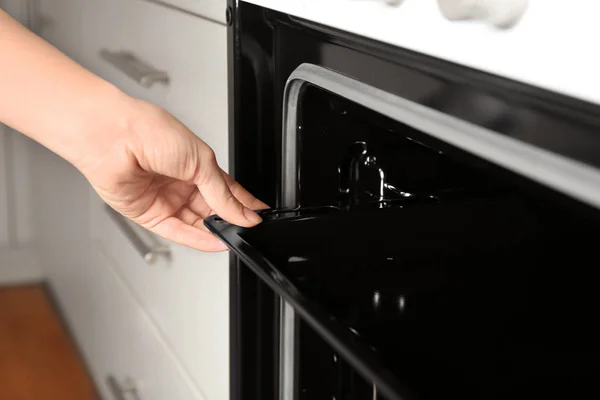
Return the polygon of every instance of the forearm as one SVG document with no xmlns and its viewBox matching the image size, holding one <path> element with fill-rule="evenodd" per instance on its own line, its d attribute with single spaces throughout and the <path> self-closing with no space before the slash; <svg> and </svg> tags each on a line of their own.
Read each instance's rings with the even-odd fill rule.
<svg viewBox="0 0 600 400">
<path fill-rule="evenodd" d="M 0 121 L 27 135 L 69 161 L 80 170 L 103 200 L 115 210 L 157 234 L 184 245 L 209 251 L 225 250 L 225 246 L 203 228 L 202 219 L 215 212 L 228 222 L 247 227 L 255 226 L 261 219 L 252 209 L 267 207 L 238 184 L 219 167 L 213 150 L 170 114 L 159 107 L 131 98 L 88 71 L 30 32 L 0 10 Z"/>
<path fill-rule="evenodd" d="M 97 144 L 94 138 L 106 134 L 118 135 L 118 132 L 126 132 L 133 100 L 105 81 L 91 73 L 19 24 L 0 9 L 0 96 L 0 121 L 30 137 L 61 156 L 75 165 Z"/>
</svg>

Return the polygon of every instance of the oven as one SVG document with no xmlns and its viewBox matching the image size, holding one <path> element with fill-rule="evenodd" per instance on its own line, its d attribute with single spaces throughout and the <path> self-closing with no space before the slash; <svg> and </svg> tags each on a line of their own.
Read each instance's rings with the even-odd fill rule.
<svg viewBox="0 0 600 400">
<path fill-rule="evenodd" d="M 230 171 L 242 185 L 274 208 L 262 212 L 264 222 L 251 230 L 232 226 L 213 215 L 205 224 L 232 249 L 230 293 L 231 323 L 231 400 L 389 400 L 583 398 L 597 392 L 600 329 L 596 321 L 599 306 L 596 240 L 600 231 L 600 109 L 594 104 L 374 41 L 244 2 L 230 1 L 228 10 L 230 63 Z"/>
</svg>

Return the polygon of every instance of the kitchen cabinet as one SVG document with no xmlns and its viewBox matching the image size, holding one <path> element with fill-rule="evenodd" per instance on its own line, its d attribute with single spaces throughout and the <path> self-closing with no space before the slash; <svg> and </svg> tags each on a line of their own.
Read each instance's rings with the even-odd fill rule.
<svg viewBox="0 0 600 400">
<path fill-rule="evenodd" d="M 31 8 L 32 0 L 23 1 L 15 0 L 0 0 L 0 8 L 21 23 L 27 26 L 29 25 L 29 21 L 31 14 Z"/>
<path fill-rule="evenodd" d="M 29 142 L 27 148 L 30 172 L 28 177 L 31 193 L 29 200 L 31 204 L 33 235 L 33 239 L 44 277 L 52 285 L 59 282 L 72 280 L 71 273 L 89 262 L 89 238 L 87 234 L 89 207 L 89 185 L 82 175 L 71 165 L 45 148 L 33 142 Z M 29 0 L 28 26 L 60 50 L 79 62 L 82 48 L 81 21 L 82 13 L 89 1 L 63 0 Z M 56 291 L 59 302 L 63 304 L 61 291 Z"/>
<path fill-rule="evenodd" d="M 149 243 L 153 241 L 167 242 L 156 238 L 149 238 L 149 233 L 141 228 L 129 223 L 129 234 L 108 215 L 108 211 L 96 195 L 92 193 L 91 222 L 91 237 L 107 254 L 116 259 L 115 268 L 133 294 L 139 298 L 150 318 L 166 336 L 187 370 L 209 399 L 227 398 L 228 382 L 228 328 L 228 294 L 228 253 L 213 254 L 205 253 L 170 244 L 170 257 L 158 255 L 154 263 L 147 263 L 139 252 L 132 245 L 130 234 L 132 234 Z"/>
<path fill-rule="evenodd" d="M 7 173 L 8 167 L 7 156 L 9 151 L 8 146 L 8 129 L 4 126 L 0 125 L 0 247 L 8 247 L 10 243 L 10 232 L 9 234 L 10 226 L 9 219 L 10 213 L 9 208 L 8 185 L 9 186 Z"/>
<path fill-rule="evenodd" d="M 82 17 L 86 9 L 93 0 L 28 0 L 30 6 L 31 14 L 30 18 L 31 24 L 31 29 L 33 30 L 64 53 L 78 62 L 81 58 L 81 51 L 83 47 L 83 34 Z"/>
<path fill-rule="evenodd" d="M 68 297 L 64 307 L 76 335 L 83 353 L 89 361 L 90 369 L 99 390 L 106 399 L 120 399 L 114 392 L 123 392 L 125 396 L 147 400 L 199 400 L 204 398 L 185 371 L 181 367 L 165 339 L 143 310 L 143 306 L 130 293 L 127 286 L 115 271 L 115 262 L 109 258 L 100 246 L 94 246 L 89 263 L 73 272 L 73 279 L 79 285 L 70 288 L 57 284 L 56 290 L 68 292 L 72 297 Z M 135 391 L 138 397 L 132 396 Z"/>
<path fill-rule="evenodd" d="M 186 11 L 190 13 L 212 21 L 224 24 L 226 23 L 226 15 L 225 10 L 226 0 L 149 0 Z"/>
<path fill-rule="evenodd" d="M 41 267 L 100 391 L 109 399 L 114 398 L 106 381 L 110 375 L 122 389 L 134 380 L 141 399 L 225 399 L 229 397 L 228 253 L 207 254 L 167 242 L 136 226 L 134 232 L 168 246 L 171 253 L 169 260 L 158 257 L 156 264 L 147 264 L 122 230 L 108 214 L 105 205 L 78 171 L 48 150 L 34 143 L 28 143 L 29 177 L 33 237 Z M 191 12 L 178 4 L 166 5 L 144 0 L 35 0 L 33 27 L 40 35 L 73 59 L 131 95 L 159 105 L 171 112 L 214 149 L 220 164 L 227 169 L 227 53 L 224 1 L 198 0 L 199 9 Z M 110 62 L 111 56 L 125 51 L 150 67 L 168 74 L 168 84 L 158 82 L 147 87 L 122 70 L 123 64 Z M 223 20 L 209 15 L 222 10 Z M 4 203 L 0 200 L 0 214 Z"/>
<path fill-rule="evenodd" d="M 119 7 L 105 7 L 109 2 L 92 3 L 84 17 L 86 29 L 84 56 L 85 63 L 97 74 L 133 96 L 144 99 L 167 109 L 212 147 L 221 166 L 227 167 L 228 144 L 227 139 L 227 93 L 226 26 L 146 1 L 119 2 Z M 185 366 L 208 399 L 228 399 L 229 329 L 228 253 L 212 254 L 204 253 L 170 243 L 171 258 L 157 257 L 156 263 L 148 265 L 116 223 L 109 217 L 101 200 L 92 192 L 90 235 L 104 245 L 108 253 L 118 261 L 120 272 L 134 293 L 139 296 L 150 317 L 167 336 Z M 147 88 L 105 58 L 107 52 L 114 54 L 125 52 L 168 76 L 168 83 L 158 82 Z M 137 227 L 133 227 L 134 233 L 142 238 L 163 242 Z M 106 21 L 112 21 L 111 30 L 105 31 Z"/>
<path fill-rule="evenodd" d="M 83 62 L 95 73 L 111 82 L 131 95 L 165 107 L 214 149 L 221 167 L 227 168 L 227 50 L 225 26 L 147 1 L 137 0 L 122 1 L 107 0 L 100 2 L 91 2 L 83 16 L 86 29 L 84 36 Z M 164 73 L 168 78 L 168 83 L 158 82 L 146 88 L 122 71 L 123 67 L 113 65 L 102 56 L 103 52 L 111 54 L 126 52 L 153 69 Z M 109 21 L 111 29 L 105 29 Z"/>
</svg>

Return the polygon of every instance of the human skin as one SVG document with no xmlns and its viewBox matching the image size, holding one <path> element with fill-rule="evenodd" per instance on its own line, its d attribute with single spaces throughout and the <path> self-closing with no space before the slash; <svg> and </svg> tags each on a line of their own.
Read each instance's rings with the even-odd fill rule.
<svg viewBox="0 0 600 400">
<path fill-rule="evenodd" d="M 217 214 L 228 222 L 250 228 L 262 220 L 253 210 L 267 208 L 266 204 L 255 198 L 220 168 L 212 149 L 166 110 L 144 101 L 130 97 L 114 86 L 93 74 L 32 33 L 0 9 L 0 122 L 26 135 L 68 161 L 84 175 L 101 198 L 116 211 L 147 229 L 169 240 L 204 251 L 221 251 L 227 248 L 203 226 L 203 219 L 208 215 Z"/>
</svg>

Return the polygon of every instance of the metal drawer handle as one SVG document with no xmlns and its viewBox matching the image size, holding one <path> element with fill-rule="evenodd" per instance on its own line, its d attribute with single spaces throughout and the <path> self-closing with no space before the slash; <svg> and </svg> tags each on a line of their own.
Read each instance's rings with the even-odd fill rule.
<svg viewBox="0 0 600 400">
<path fill-rule="evenodd" d="M 100 52 L 100 57 L 115 67 L 123 72 L 142 86 L 148 88 L 152 86 L 156 83 L 169 84 L 169 77 L 166 71 L 158 70 L 137 58 L 132 52 L 126 51 L 110 51 L 103 48 Z"/>
<path fill-rule="evenodd" d="M 131 399 L 136 400 L 141 400 L 134 382 L 131 378 L 126 378 L 121 385 L 113 375 L 109 375 L 107 379 L 107 384 L 109 387 L 111 392 L 116 400 L 127 400 L 127 396 L 129 393 Z"/>
<path fill-rule="evenodd" d="M 111 217 L 119 226 L 125 235 L 134 246 L 139 253 L 140 253 L 147 264 L 153 264 L 159 255 L 163 255 L 170 258 L 171 252 L 168 246 L 158 244 L 153 246 L 150 246 L 143 241 L 136 233 L 121 214 L 118 213 L 109 206 L 105 205 L 107 212 Z"/>
</svg>

